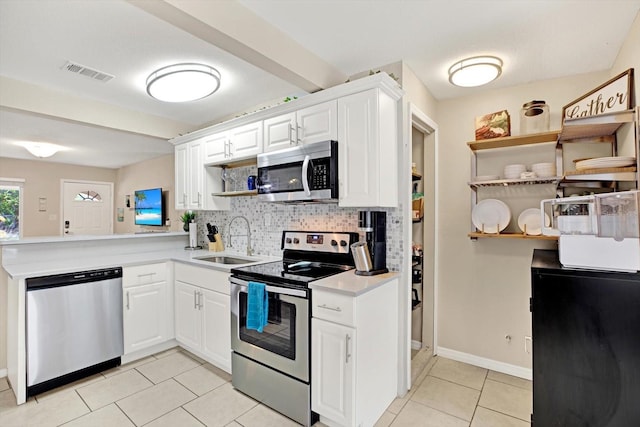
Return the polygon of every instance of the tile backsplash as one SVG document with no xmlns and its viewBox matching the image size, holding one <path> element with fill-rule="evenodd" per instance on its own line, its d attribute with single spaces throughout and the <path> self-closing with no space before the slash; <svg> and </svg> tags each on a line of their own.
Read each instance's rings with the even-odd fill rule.
<svg viewBox="0 0 640 427">
<path fill-rule="evenodd" d="M 231 211 L 200 211 L 197 216 L 198 230 L 198 239 L 206 248 L 207 240 L 206 223 L 218 226 L 226 249 L 244 253 L 247 243 L 246 223 L 242 220 L 234 220 L 232 226 L 233 241 L 229 241 L 229 223 L 235 216 L 244 216 L 251 224 L 251 245 L 255 255 L 282 256 L 282 251 L 280 247 L 282 231 L 286 230 L 317 231 L 337 231 L 360 232 L 360 240 L 364 240 L 364 233 L 358 229 L 358 212 L 363 209 L 349 208 L 340 208 L 335 204 L 303 204 L 289 205 L 256 201 L 255 197 L 248 196 L 231 198 Z M 387 212 L 387 267 L 393 271 L 399 271 L 402 261 L 402 208 L 373 209 Z"/>
</svg>

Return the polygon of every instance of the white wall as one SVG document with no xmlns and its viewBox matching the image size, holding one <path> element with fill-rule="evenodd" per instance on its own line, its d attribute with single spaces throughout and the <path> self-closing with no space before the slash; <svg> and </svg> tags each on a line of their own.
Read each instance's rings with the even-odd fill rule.
<svg viewBox="0 0 640 427">
<path fill-rule="evenodd" d="M 536 99 L 545 100 L 551 109 L 551 129 L 559 129 L 562 106 L 609 79 L 608 71 L 604 71 L 495 90 L 472 96 L 442 101 L 438 105 L 437 117 L 440 131 L 439 168 L 439 193 L 438 208 L 441 221 L 439 231 L 439 289 L 438 346 L 524 368 L 531 368 L 531 356 L 524 352 L 524 337 L 531 334 L 529 306 L 530 288 L 529 270 L 533 248 L 555 248 L 555 243 L 525 240 L 479 239 L 473 242 L 466 236 L 471 228 L 470 190 L 468 186 L 470 167 L 470 151 L 466 143 L 474 139 L 474 117 L 505 109 L 511 114 L 513 135 L 519 134 L 519 111 L 523 103 Z M 541 152 L 536 148 L 517 148 L 512 150 L 512 154 L 499 152 L 496 159 L 485 158 L 485 163 L 496 173 L 515 156 L 527 165 L 546 157 L 550 162 L 553 157 L 553 143 L 549 152 Z M 517 208 L 512 211 L 512 227 L 522 208 L 534 203 L 539 191 L 547 191 L 526 186 L 511 194 L 501 194 L 497 197 L 511 198 Z M 507 334 L 513 338 L 509 344 L 504 338 Z"/>
<path fill-rule="evenodd" d="M 117 172 L 117 180 L 118 184 L 115 193 L 114 205 L 116 209 L 122 208 L 124 212 L 124 222 L 119 222 L 114 218 L 114 233 L 132 233 L 137 231 L 141 228 L 134 225 L 134 191 L 150 188 L 162 187 L 165 200 L 165 217 L 170 219 L 170 226 L 165 228 L 170 231 L 181 231 L 183 226 L 179 218 L 182 213 L 175 210 L 174 154 L 163 156 L 120 168 Z M 125 206 L 126 194 L 130 196 L 130 209 Z"/>
<path fill-rule="evenodd" d="M 556 244 L 532 241 L 480 239 L 474 243 L 466 235 L 470 228 L 470 190 L 467 184 L 470 168 L 470 151 L 465 143 L 474 139 L 474 118 L 479 115 L 504 109 L 510 111 L 512 122 L 512 134 L 518 134 L 519 126 L 518 112 L 523 103 L 535 99 L 544 99 L 551 108 L 551 129 L 559 129 L 562 106 L 593 89 L 614 76 L 630 68 L 635 68 L 635 106 L 640 98 L 640 42 L 640 13 L 636 19 L 612 68 L 606 71 L 532 83 L 515 87 L 491 91 L 478 95 L 442 101 L 438 104 L 437 115 L 440 132 L 440 198 L 437 206 L 441 218 L 438 249 L 440 256 L 438 338 L 440 347 L 520 367 L 531 368 L 531 357 L 524 352 L 524 336 L 531 334 L 530 314 L 528 308 L 530 293 L 529 267 L 533 248 L 554 248 Z M 529 165 L 538 153 L 529 155 L 526 148 L 513 150 Z M 628 143 L 633 130 L 628 125 L 618 137 Z M 509 333 L 513 338 L 509 344 L 504 337 Z M 500 166 L 489 162 L 489 167 L 498 170 Z M 520 199 L 523 194 L 516 194 L 515 198 Z"/>
</svg>

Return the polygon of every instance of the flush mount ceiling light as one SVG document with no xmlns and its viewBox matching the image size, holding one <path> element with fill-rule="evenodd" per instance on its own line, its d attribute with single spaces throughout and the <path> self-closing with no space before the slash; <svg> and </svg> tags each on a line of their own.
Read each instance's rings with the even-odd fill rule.
<svg viewBox="0 0 640 427">
<path fill-rule="evenodd" d="M 146 82 L 147 92 L 152 97 L 165 102 L 186 102 L 201 99 L 210 95 L 217 91 L 220 85 L 220 73 L 214 68 L 206 65 L 194 63 L 184 63 L 167 66 L 157 70 L 148 77 Z"/>
<path fill-rule="evenodd" d="M 465 87 L 472 87 L 484 85 L 496 79 L 501 74 L 503 63 L 501 59 L 493 56 L 474 56 L 457 62 L 448 69 L 449 81 L 456 86 Z"/>
<path fill-rule="evenodd" d="M 42 142 L 27 142 L 22 144 L 20 144 L 26 149 L 34 156 L 40 158 L 47 158 L 52 156 L 62 149 L 63 147 L 54 144 Z"/>
</svg>

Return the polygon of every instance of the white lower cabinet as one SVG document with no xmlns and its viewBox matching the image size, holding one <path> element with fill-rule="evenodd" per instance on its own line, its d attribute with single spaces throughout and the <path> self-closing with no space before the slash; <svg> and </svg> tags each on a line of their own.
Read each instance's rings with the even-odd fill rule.
<svg viewBox="0 0 640 427">
<path fill-rule="evenodd" d="M 167 267 L 166 263 L 153 264 L 129 267 L 123 268 L 123 310 L 124 354 L 129 354 L 164 342 L 172 338 L 172 313 L 173 303 L 167 279 Z"/>
<path fill-rule="evenodd" d="M 398 361 L 397 346 L 397 294 L 398 280 L 394 279 L 357 297 L 325 290 L 312 289 L 312 364 L 312 410 L 320 415 L 320 421 L 329 426 L 355 426 L 360 427 L 373 426 L 397 395 Z"/>
<path fill-rule="evenodd" d="M 175 268 L 175 330 L 176 340 L 188 350 L 226 371 L 231 373 L 231 349 L 230 302 L 228 273 L 176 263 Z"/>
<path fill-rule="evenodd" d="M 312 407 L 314 411 L 330 419 L 340 425 L 351 425 L 353 417 L 355 372 L 354 363 L 356 329 L 314 318 L 312 322 L 312 388 Z"/>
</svg>

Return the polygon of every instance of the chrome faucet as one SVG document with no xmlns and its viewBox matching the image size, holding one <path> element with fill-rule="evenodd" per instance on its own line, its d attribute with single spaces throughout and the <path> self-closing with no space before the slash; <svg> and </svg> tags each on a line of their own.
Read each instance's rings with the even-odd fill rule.
<svg viewBox="0 0 640 427">
<path fill-rule="evenodd" d="M 244 220 L 246 222 L 247 226 L 247 255 L 250 256 L 252 255 L 251 240 L 250 224 L 247 218 L 243 216 L 237 216 L 233 218 L 232 218 L 229 224 L 228 229 L 229 227 L 228 236 L 228 247 L 232 247 L 232 239 L 231 228 L 233 221 L 239 218 Z M 243 236 L 238 236 L 241 237 Z"/>
</svg>

